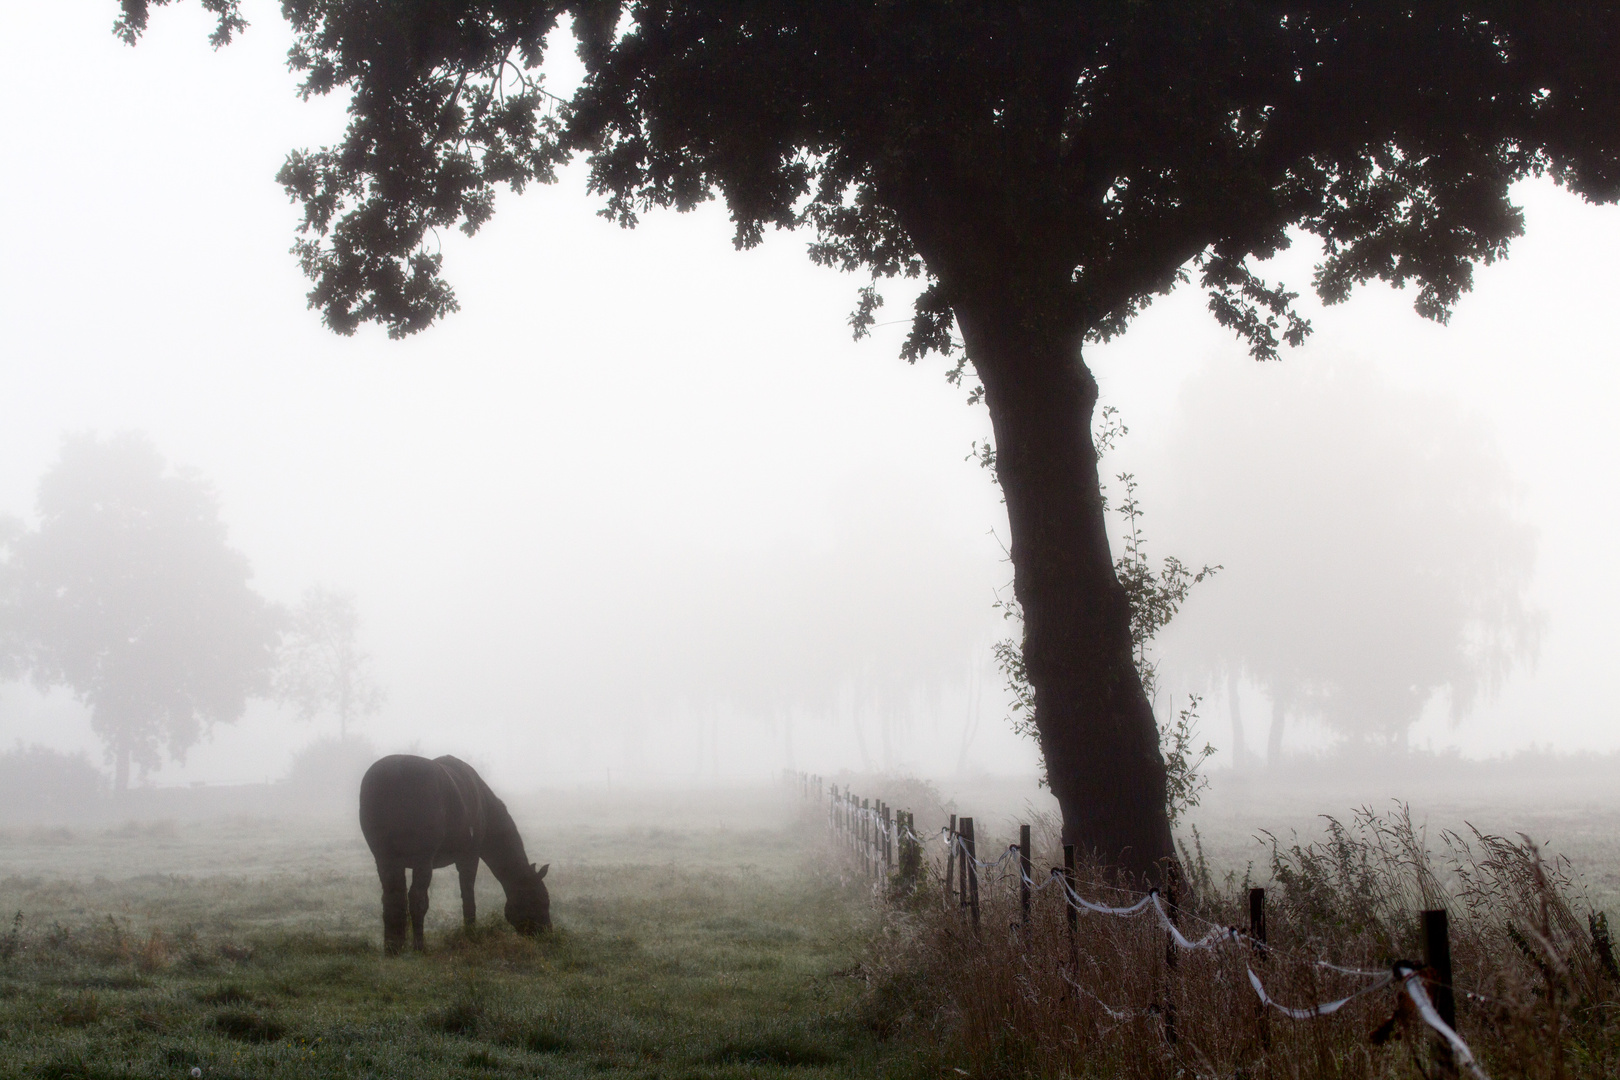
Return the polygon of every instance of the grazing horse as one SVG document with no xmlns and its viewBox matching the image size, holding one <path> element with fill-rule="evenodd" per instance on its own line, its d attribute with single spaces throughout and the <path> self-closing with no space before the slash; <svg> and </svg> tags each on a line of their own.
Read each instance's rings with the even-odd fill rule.
<svg viewBox="0 0 1620 1080">
<path fill-rule="evenodd" d="M 362 832 L 375 859 L 382 888 L 385 951 L 392 956 L 404 948 L 407 911 L 416 951 L 424 948 L 423 927 L 433 869 L 457 865 L 465 924 L 470 929 L 475 923 L 474 885 L 480 858 L 486 863 L 506 893 L 505 917 L 520 933 L 533 934 L 550 925 L 549 896 L 543 880 L 550 865 L 537 867 L 530 863 L 510 812 L 471 766 L 449 755 L 430 760 L 412 755 L 389 755 L 372 764 L 360 785 L 359 817 Z M 412 871 L 409 892 L 406 887 L 406 869 Z"/>
</svg>

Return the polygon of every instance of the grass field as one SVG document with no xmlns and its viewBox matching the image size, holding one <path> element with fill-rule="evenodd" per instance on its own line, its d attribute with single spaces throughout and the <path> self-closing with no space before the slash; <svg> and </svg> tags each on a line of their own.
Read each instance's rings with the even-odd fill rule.
<svg viewBox="0 0 1620 1080">
<path fill-rule="evenodd" d="M 378 884 L 356 827 L 344 820 L 255 820 L 16 832 L 0 841 L 0 911 L 21 913 L 0 942 L 0 1075 L 31 1077 L 321 1077 L 487 1077 L 509 1074 L 651 1077 L 877 1075 L 896 1064 L 858 1018 L 859 982 L 845 975 L 867 937 L 872 912 L 855 887 L 816 865 L 820 823 L 801 821 L 797 806 L 774 792 L 729 800 L 618 806 L 613 817 L 570 806 L 514 806 L 535 858 L 550 861 L 555 930 L 537 943 L 511 934 L 500 919 L 500 888 L 481 875 L 479 932 L 462 934 L 454 874 L 436 876 L 426 955 L 381 958 Z"/>
<path fill-rule="evenodd" d="M 380 889 L 351 816 L 222 817 L 0 830 L 0 1077 L 56 1078 L 629 1076 L 665 1080 L 705 1077 L 942 1077 L 996 1075 L 1012 1058 L 965 1056 L 949 1036 L 957 1007 L 911 975 L 869 982 L 884 955 L 910 965 L 904 941 L 927 937 L 916 920 L 872 905 L 870 888 L 825 846 L 821 819 L 784 790 L 536 798 L 511 804 L 534 859 L 549 862 L 555 930 L 537 942 L 515 937 L 500 920 L 501 892 L 485 871 L 479 882 L 480 928 L 464 935 L 454 874 L 436 876 L 427 953 L 386 960 L 380 954 Z M 1600 798 L 1498 800 L 1440 795 L 1412 809 L 1435 832 L 1471 821 L 1495 830 L 1525 829 L 1571 859 L 1592 900 L 1620 917 L 1620 810 Z M 1309 796 L 1218 789 L 1195 817 L 1217 869 L 1266 863 L 1257 830 L 1314 832 L 1316 812 L 1347 813 L 1364 800 L 1347 791 Z M 1027 785 L 963 785 L 945 794 L 980 820 L 981 836 L 1004 836 L 1048 807 L 1049 796 Z M 869 791 L 904 806 L 927 789 L 872 783 Z M 912 1006 L 936 998 L 946 1003 L 925 1018 Z M 921 828 L 945 806 L 918 807 Z"/>
</svg>

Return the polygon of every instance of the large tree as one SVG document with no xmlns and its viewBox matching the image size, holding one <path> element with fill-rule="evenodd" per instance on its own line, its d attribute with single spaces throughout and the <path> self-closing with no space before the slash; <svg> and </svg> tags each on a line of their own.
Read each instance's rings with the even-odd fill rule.
<svg viewBox="0 0 1620 1080">
<path fill-rule="evenodd" d="M 40 481 L 37 498 L 38 527 L 15 539 L 11 567 L 15 579 L 17 620 L 34 680 L 42 687 L 66 685 L 91 709 L 91 723 L 115 767 L 115 788 L 127 789 L 132 765 L 144 772 L 160 765 L 163 750 L 180 759 L 210 724 L 238 719 L 250 695 L 268 691 L 280 616 L 251 587 L 248 559 L 228 545 L 213 488 L 195 474 L 173 471 L 145 437 L 129 434 L 103 439 L 85 435 L 64 440 L 61 457 Z"/>
<path fill-rule="evenodd" d="M 1620 196 L 1620 3 L 1356 0 L 814 0 L 284 0 L 306 93 L 350 92 L 352 122 L 340 146 L 291 155 L 281 178 L 306 212 L 299 256 L 315 283 L 309 300 L 342 333 L 372 320 L 403 336 L 455 308 L 431 231 L 456 225 L 473 233 L 492 216 L 496 187 L 545 180 L 575 151 L 589 155 L 591 187 L 624 224 L 652 206 L 691 207 L 718 194 L 728 203 L 740 248 L 759 243 L 767 226 L 813 229 L 816 262 L 922 282 L 904 357 L 957 352 L 956 329 L 992 420 L 1041 747 L 1068 839 L 1136 871 L 1172 854 L 1156 730 L 1131 657 L 1130 609 L 1110 555 L 1090 429 L 1098 387 L 1080 358 L 1083 345 L 1120 333 L 1143 306 L 1191 275 L 1209 292 L 1212 312 L 1265 358 L 1308 333 L 1287 292 L 1252 269 L 1302 230 L 1325 247 L 1314 287 L 1330 303 L 1372 277 L 1415 287 L 1418 311 L 1440 320 L 1470 283 L 1473 264 L 1498 258 L 1523 225 L 1507 188 L 1523 175 L 1546 172 L 1592 200 Z M 587 77 L 566 102 L 541 86 L 547 33 L 570 18 Z M 123 0 L 119 30 L 133 41 L 156 0 Z M 218 43 L 242 27 L 236 0 L 202 0 L 219 18 Z M 870 325 L 881 293 L 865 289 L 853 321 L 858 333 Z"/>
</svg>

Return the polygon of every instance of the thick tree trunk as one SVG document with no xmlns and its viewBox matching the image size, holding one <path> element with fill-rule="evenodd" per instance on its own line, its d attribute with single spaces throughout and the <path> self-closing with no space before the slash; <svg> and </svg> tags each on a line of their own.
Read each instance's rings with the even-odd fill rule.
<svg viewBox="0 0 1620 1080">
<path fill-rule="evenodd" d="M 1063 839 L 1109 864 L 1150 880 L 1174 852 L 1166 809 L 1166 780 L 1155 721 L 1132 658 L 1129 600 L 1113 569 L 1091 428 L 1098 387 L 1080 359 L 1080 330 L 1056 331 L 1014 305 L 956 305 L 957 319 L 984 390 L 994 429 L 997 473 L 1009 516 L 1015 594 L 1022 609 L 1025 629 L 1024 656 L 1036 703 L 1035 720 L 1049 781 L 1063 814 Z"/>
<path fill-rule="evenodd" d="M 120 794 L 128 792 L 131 762 L 131 752 L 128 744 L 120 742 L 115 752 L 115 775 L 114 788 L 116 793 Z"/>
</svg>

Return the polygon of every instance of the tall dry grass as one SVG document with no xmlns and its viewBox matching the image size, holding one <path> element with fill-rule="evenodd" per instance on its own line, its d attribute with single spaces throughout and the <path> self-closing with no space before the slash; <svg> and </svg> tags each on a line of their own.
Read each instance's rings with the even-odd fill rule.
<svg viewBox="0 0 1620 1080">
<path fill-rule="evenodd" d="M 1020 917 L 1015 871 L 981 883 L 980 929 L 944 892 L 937 867 L 890 905 L 887 928 L 866 962 L 868 1021 L 886 1035 L 911 1037 L 937 1048 L 942 1068 L 970 1076 L 1093 1077 L 1437 1077 L 1450 1074 L 1435 1039 L 1394 987 L 1367 994 L 1331 1015 L 1295 1020 L 1262 1006 L 1248 981 L 1251 967 L 1277 1002 L 1299 1008 L 1338 999 L 1367 986 L 1370 980 L 1321 966 L 1388 971 L 1397 960 L 1421 958 L 1419 911 L 1442 906 L 1449 912 L 1458 1029 L 1489 1076 L 1594 1080 L 1620 1075 L 1620 984 L 1605 919 L 1584 909 L 1567 864 L 1547 861 L 1528 839 L 1445 833 L 1432 845 L 1403 810 L 1385 817 L 1363 810 L 1346 823 L 1329 819 L 1326 837 L 1310 844 L 1271 842 L 1267 880 L 1268 947 L 1229 943 L 1195 953 L 1174 949 L 1152 913 L 1126 918 L 1081 912 L 1071 937 L 1059 888 L 1037 891 L 1027 927 Z M 1184 934 L 1195 939 L 1214 926 L 1248 927 L 1248 875 L 1215 878 L 1196 845 L 1184 857 L 1177 916 Z M 1082 867 L 1078 892 L 1096 901 L 1119 904 L 1134 895 L 1094 867 Z M 1036 882 L 1060 859 L 1051 821 L 1037 826 Z"/>
</svg>

